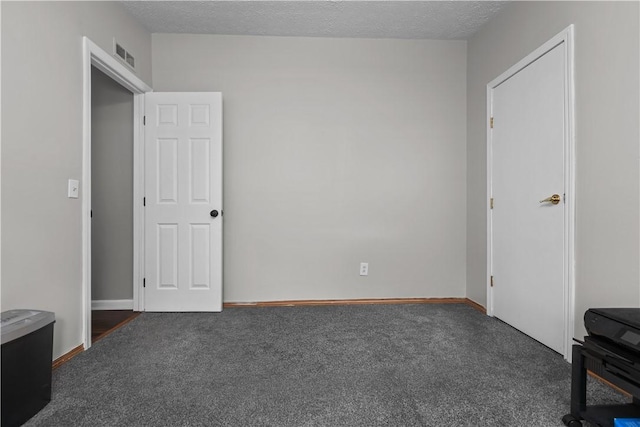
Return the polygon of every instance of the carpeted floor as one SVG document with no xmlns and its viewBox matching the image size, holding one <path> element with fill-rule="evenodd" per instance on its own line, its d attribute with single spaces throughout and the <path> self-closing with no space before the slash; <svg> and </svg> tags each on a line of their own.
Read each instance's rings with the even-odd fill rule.
<svg viewBox="0 0 640 427">
<path fill-rule="evenodd" d="M 53 401 L 26 425 L 36 426 L 562 426 L 561 417 L 569 411 L 570 367 L 561 356 L 499 321 L 486 316 L 465 305 L 418 305 L 404 305 L 244 308 L 225 309 L 222 314 L 145 313 L 53 372 Z M 589 380 L 589 402 L 608 403 L 626 399 L 597 381 Z"/>
</svg>

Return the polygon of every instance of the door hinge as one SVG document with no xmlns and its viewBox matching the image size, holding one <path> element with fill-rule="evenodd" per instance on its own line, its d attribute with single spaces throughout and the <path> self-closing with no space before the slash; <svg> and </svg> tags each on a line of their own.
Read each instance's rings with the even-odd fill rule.
<svg viewBox="0 0 640 427">
<path fill-rule="evenodd" d="M 146 278 L 143 278 L 143 288 L 146 287 Z"/>
<path fill-rule="evenodd" d="M 143 197 L 143 206 L 146 206 L 146 197 Z"/>
<path fill-rule="evenodd" d="M 143 126 L 147 125 L 146 124 L 146 116 L 143 116 Z"/>
<path fill-rule="evenodd" d="M 490 286 L 493 287 L 494 285 L 494 278 L 492 275 L 490 278 Z"/>
<path fill-rule="evenodd" d="M 492 198 L 490 198 L 490 209 L 493 209 L 494 207 L 494 199 Z"/>
<path fill-rule="evenodd" d="M 92 214 L 92 210 L 90 210 L 90 217 L 91 219 L 93 215 Z"/>
<path fill-rule="evenodd" d="M 493 129 L 494 127 L 494 117 L 491 117 L 490 120 L 490 128 Z"/>
</svg>

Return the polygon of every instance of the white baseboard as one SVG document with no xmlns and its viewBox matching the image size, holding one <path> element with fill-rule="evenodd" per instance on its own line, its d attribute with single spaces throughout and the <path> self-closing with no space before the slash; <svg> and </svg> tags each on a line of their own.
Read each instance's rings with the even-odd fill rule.
<svg viewBox="0 0 640 427">
<path fill-rule="evenodd" d="M 133 299 L 128 299 L 126 300 L 92 300 L 91 309 L 94 310 L 133 310 Z"/>
</svg>

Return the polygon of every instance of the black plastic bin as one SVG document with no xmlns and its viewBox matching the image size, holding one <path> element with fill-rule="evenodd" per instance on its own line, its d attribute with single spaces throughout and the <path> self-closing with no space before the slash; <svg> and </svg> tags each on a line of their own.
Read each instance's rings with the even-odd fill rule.
<svg viewBox="0 0 640 427">
<path fill-rule="evenodd" d="M 1 423 L 2 427 L 20 426 L 32 417 L 51 401 L 52 348 L 53 340 L 53 325 L 55 321 L 54 313 L 34 310 L 9 310 L 1 313 Z"/>
</svg>

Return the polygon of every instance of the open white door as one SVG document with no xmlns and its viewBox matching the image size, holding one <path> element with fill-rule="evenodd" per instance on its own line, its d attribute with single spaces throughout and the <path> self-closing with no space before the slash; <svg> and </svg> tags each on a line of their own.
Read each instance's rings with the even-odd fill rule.
<svg viewBox="0 0 640 427">
<path fill-rule="evenodd" d="M 572 216 L 569 210 L 568 196 L 572 193 L 570 164 L 571 147 L 569 143 L 570 125 L 568 80 L 567 41 L 561 39 L 541 48 L 541 52 L 489 84 L 490 117 L 490 174 L 491 214 L 490 258 L 492 314 L 566 357 L 571 333 L 568 319 L 572 317 L 569 286 L 572 264 L 570 260 Z"/>
<path fill-rule="evenodd" d="M 222 98 L 220 93 L 156 93 L 145 94 L 145 280 L 144 305 L 145 311 L 167 311 L 176 312 L 193 311 L 222 311 Z"/>
</svg>

